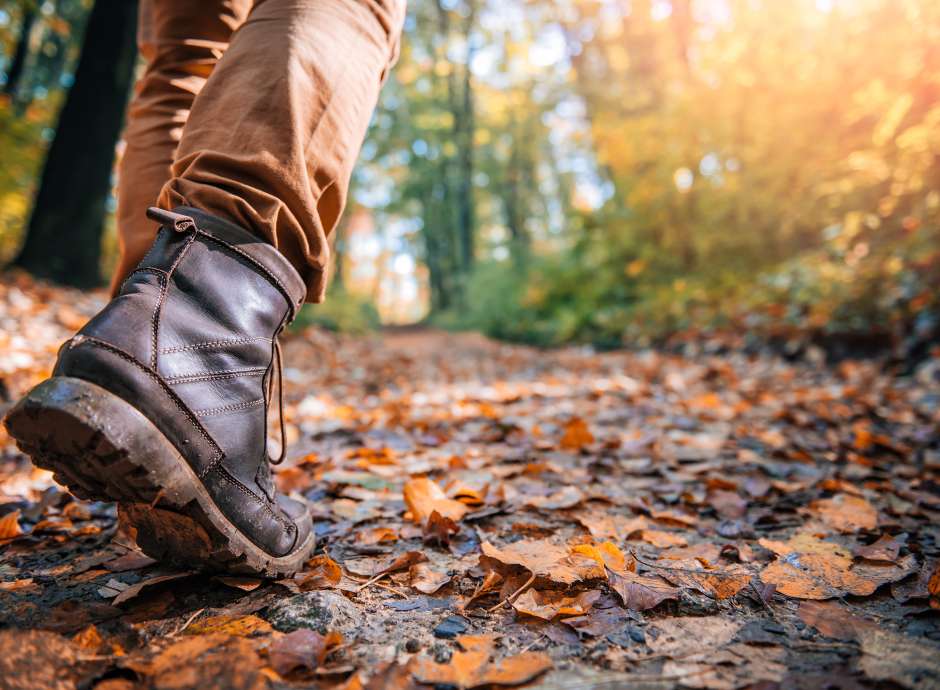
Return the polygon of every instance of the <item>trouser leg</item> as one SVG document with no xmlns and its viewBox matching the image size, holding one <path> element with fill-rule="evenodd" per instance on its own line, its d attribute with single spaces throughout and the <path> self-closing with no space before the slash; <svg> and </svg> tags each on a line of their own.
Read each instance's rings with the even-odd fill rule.
<svg viewBox="0 0 940 690">
<path fill-rule="evenodd" d="M 145 216 L 146 208 L 155 204 L 160 191 L 171 175 L 171 165 L 193 102 L 227 47 L 235 30 L 244 22 L 251 6 L 251 0 L 141 0 L 138 40 L 140 51 L 147 64 L 144 74 L 138 82 L 128 112 L 124 150 L 118 169 L 118 191 L 117 224 L 120 253 L 119 263 L 112 278 L 112 290 L 116 289 L 139 262 L 152 243 L 157 228 Z"/>
<path fill-rule="evenodd" d="M 404 0 L 258 0 L 193 104 L 172 167 L 172 176 L 161 192 L 159 204 L 165 208 L 187 204 L 238 223 L 275 245 L 301 273 L 308 287 L 307 301 L 321 301 L 324 289 L 324 274 L 329 255 L 327 239 L 344 206 L 351 173 L 387 71 L 396 58 L 404 11 Z"/>
</svg>

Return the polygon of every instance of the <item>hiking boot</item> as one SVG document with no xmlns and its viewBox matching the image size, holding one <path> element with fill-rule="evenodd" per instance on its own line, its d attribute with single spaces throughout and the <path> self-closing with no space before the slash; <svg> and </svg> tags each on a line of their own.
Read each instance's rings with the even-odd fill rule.
<svg viewBox="0 0 940 690">
<path fill-rule="evenodd" d="M 286 574 L 300 569 L 315 544 L 309 515 L 304 504 L 276 494 L 269 465 L 284 458 L 283 418 L 281 422 L 281 458 L 272 461 L 267 452 L 267 415 L 276 383 L 279 402 L 281 359 L 277 337 L 299 310 L 306 291 L 301 277 L 276 249 L 232 223 L 191 208 L 181 207 L 172 212 L 151 208 L 147 215 L 162 225 L 153 246 L 110 303 L 61 348 L 52 377 L 39 384 L 9 412 L 5 421 L 8 431 L 37 466 L 53 471 L 57 480 L 82 499 L 118 501 L 121 515 L 136 532 L 137 542 L 150 557 L 188 567 L 269 575 Z"/>
</svg>

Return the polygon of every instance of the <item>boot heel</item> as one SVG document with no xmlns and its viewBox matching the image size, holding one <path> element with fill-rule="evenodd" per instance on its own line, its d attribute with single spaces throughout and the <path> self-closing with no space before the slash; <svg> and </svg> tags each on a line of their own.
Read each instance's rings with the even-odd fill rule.
<svg viewBox="0 0 940 690">
<path fill-rule="evenodd" d="M 91 500 L 151 503 L 162 490 L 162 497 L 180 506 L 193 498 L 193 492 L 179 471 L 180 462 L 184 462 L 175 448 L 153 424 L 129 403 L 99 386 L 84 380 L 70 377 L 53 377 L 39 384 L 11 409 L 4 421 L 10 435 L 37 466 L 53 472 L 56 480 L 81 499 Z"/>
</svg>

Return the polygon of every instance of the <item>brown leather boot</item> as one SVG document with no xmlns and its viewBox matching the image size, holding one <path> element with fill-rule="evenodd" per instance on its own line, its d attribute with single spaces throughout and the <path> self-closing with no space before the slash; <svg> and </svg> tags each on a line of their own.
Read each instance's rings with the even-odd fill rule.
<svg viewBox="0 0 940 690">
<path fill-rule="evenodd" d="M 73 338 L 63 345 L 52 377 L 37 386 L 9 412 L 5 422 L 10 434 L 38 466 L 53 471 L 57 480 L 82 499 L 117 501 L 122 514 L 137 531 L 138 544 L 151 556 L 189 567 L 275 575 L 299 570 L 315 544 L 306 506 L 275 493 L 266 446 L 267 414 L 276 378 L 280 378 L 280 351 L 276 338 L 302 305 L 306 289 L 299 275 L 277 250 L 238 226 L 195 209 L 181 208 L 171 212 L 151 208 L 147 214 L 162 225 L 154 245 L 117 296 Z"/>
</svg>

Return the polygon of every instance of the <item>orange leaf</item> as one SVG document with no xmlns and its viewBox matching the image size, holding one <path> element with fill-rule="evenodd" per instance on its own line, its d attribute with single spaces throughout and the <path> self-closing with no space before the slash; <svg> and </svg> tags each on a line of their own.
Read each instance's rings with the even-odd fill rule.
<svg viewBox="0 0 940 690">
<path fill-rule="evenodd" d="M 458 522 L 469 510 L 467 506 L 459 501 L 448 498 L 438 484 L 427 478 L 423 477 L 409 480 L 405 484 L 403 490 L 404 499 L 413 521 L 423 526 L 434 511 L 438 512 L 442 516 Z"/>
<path fill-rule="evenodd" d="M 567 450 L 579 450 L 583 447 L 589 445 L 595 441 L 594 437 L 591 433 L 586 422 L 582 418 L 575 417 L 568 421 L 564 428 L 563 435 L 559 442 L 560 447 Z"/>
</svg>

